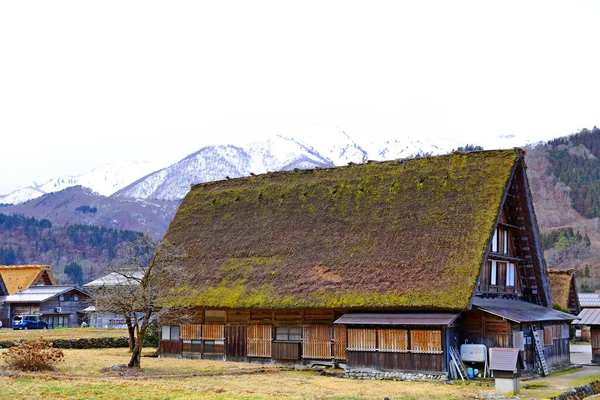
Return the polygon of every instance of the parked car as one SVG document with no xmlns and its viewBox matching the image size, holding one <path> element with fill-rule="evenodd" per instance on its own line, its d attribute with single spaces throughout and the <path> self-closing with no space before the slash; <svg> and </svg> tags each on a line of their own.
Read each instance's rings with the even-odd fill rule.
<svg viewBox="0 0 600 400">
<path fill-rule="evenodd" d="M 12 327 L 14 330 L 21 329 L 25 330 L 30 329 L 47 329 L 48 327 L 47 322 L 41 320 L 39 315 L 17 315 L 13 317 L 12 323 Z"/>
</svg>

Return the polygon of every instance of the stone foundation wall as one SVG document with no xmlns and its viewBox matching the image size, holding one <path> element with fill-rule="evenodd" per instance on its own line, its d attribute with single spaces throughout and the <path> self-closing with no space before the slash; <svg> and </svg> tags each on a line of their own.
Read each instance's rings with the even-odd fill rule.
<svg viewBox="0 0 600 400">
<path fill-rule="evenodd" d="M 347 371 L 341 376 L 345 378 L 371 380 L 384 380 L 407 381 L 445 381 L 449 379 L 447 373 L 434 374 L 407 372 L 394 372 L 372 371 Z"/>
<path fill-rule="evenodd" d="M 557 396 L 551 398 L 551 400 L 579 400 L 592 395 L 600 393 L 600 380 L 596 380 L 588 384 L 579 386 L 571 389 Z"/>
</svg>

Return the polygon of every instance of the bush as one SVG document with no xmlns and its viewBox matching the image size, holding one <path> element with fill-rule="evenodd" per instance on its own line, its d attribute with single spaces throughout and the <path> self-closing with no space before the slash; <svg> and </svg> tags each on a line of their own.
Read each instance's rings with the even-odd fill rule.
<svg viewBox="0 0 600 400">
<path fill-rule="evenodd" d="M 62 360 L 64 356 L 62 350 L 53 348 L 52 343 L 41 341 L 32 341 L 17 344 L 6 351 L 2 356 L 5 363 L 9 369 L 25 371 L 45 371 L 54 369 L 54 365 Z"/>
<path fill-rule="evenodd" d="M 143 346 L 146 347 L 152 347 L 157 348 L 158 346 L 158 324 L 157 320 L 154 320 L 154 321 L 150 323 L 145 333 L 145 335 L 143 339 Z"/>
</svg>

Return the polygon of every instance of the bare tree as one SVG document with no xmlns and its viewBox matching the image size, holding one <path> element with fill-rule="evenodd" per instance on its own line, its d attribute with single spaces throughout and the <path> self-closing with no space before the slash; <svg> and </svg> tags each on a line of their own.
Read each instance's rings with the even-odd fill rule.
<svg viewBox="0 0 600 400">
<path fill-rule="evenodd" d="M 140 367 L 143 340 L 151 323 L 163 314 L 173 312 L 172 308 L 164 301 L 180 284 L 175 280 L 183 275 L 174 272 L 179 266 L 179 262 L 185 255 L 166 242 L 159 244 L 161 256 L 160 267 L 154 256 L 155 244 L 149 238 L 144 236 L 120 249 L 120 260 L 125 260 L 124 264 L 113 270 L 107 282 L 96 290 L 93 295 L 99 311 L 118 313 L 124 316 L 129 331 L 131 356 L 128 367 Z"/>
</svg>

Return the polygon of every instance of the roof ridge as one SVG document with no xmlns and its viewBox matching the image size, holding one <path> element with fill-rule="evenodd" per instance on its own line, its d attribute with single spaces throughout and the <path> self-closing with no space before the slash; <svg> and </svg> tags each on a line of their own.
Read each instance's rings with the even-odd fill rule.
<svg viewBox="0 0 600 400">
<path fill-rule="evenodd" d="M 483 150 L 467 152 L 460 152 L 456 151 L 451 153 L 438 155 L 415 157 L 400 158 L 391 160 L 368 160 L 363 163 L 358 163 L 350 162 L 346 165 L 329 167 L 319 167 L 303 169 L 295 168 L 291 170 L 269 171 L 259 174 L 255 174 L 251 172 L 249 176 L 245 176 L 234 178 L 229 178 L 212 181 L 193 184 L 189 185 L 191 190 L 198 188 L 206 188 L 218 185 L 227 182 L 238 182 L 253 179 L 262 179 L 280 176 L 281 175 L 290 175 L 294 173 L 309 174 L 318 171 L 327 171 L 359 167 L 366 165 L 379 164 L 391 164 L 398 163 L 402 164 L 423 161 L 421 160 L 435 159 L 447 157 L 448 158 L 459 155 L 463 155 L 467 156 L 496 153 L 517 153 L 517 160 L 526 156 L 526 151 L 518 147 L 510 149 L 503 149 Z"/>
</svg>

